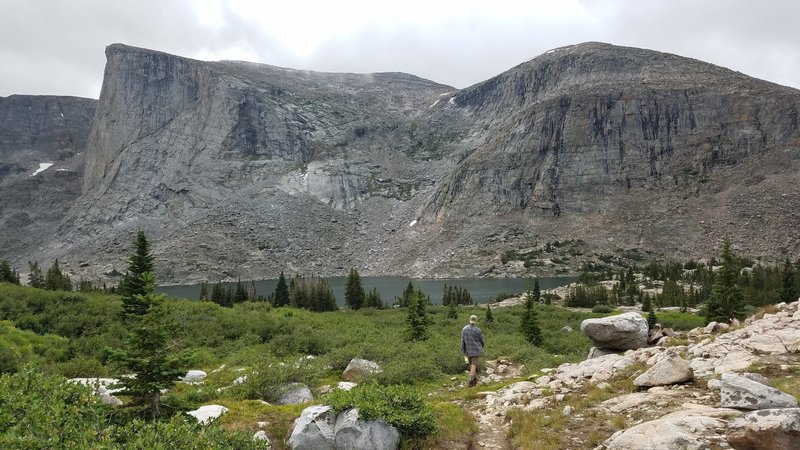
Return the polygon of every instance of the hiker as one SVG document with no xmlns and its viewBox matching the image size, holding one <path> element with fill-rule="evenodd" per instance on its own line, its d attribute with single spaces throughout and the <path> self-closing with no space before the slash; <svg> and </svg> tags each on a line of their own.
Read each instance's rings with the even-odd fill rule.
<svg viewBox="0 0 800 450">
<path fill-rule="evenodd" d="M 463 328 L 461 334 L 461 349 L 469 365 L 469 387 L 474 387 L 477 383 L 477 373 L 478 357 L 483 353 L 484 339 L 482 331 L 476 326 L 477 320 L 477 315 L 471 315 L 470 319 L 470 323 Z"/>
</svg>

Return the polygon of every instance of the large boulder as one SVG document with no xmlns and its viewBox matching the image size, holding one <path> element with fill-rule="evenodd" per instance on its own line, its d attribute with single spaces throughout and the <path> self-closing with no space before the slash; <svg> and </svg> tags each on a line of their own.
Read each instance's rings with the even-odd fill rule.
<svg viewBox="0 0 800 450">
<path fill-rule="evenodd" d="M 747 413 L 731 422 L 728 427 L 727 436 L 727 441 L 734 449 L 741 450 L 800 450 L 800 408 L 786 408 L 784 409 L 766 409 Z"/>
<path fill-rule="evenodd" d="M 581 324 L 581 330 L 592 342 L 594 346 L 606 349 L 627 350 L 640 348 L 647 345 L 648 333 L 647 321 L 637 312 L 629 312 L 623 314 L 601 318 L 583 320 Z"/>
<path fill-rule="evenodd" d="M 313 395 L 309 387 L 300 383 L 288 383 L 281 386 L 281 395 L 275 403 L 279 405 L 293 405 L 307 403 L 313 401 Z"/>
<path fill-rule="evenodd" d="M 797 399 L 790 395 L 751 379 L 731 373 L 724 373 L 721 379 L 721 391 L 720 395 L 722 407 L 756 410 L 778 408 L 793 408 L 798 406 Z"/>
<path fill-rule="evenodd" d="M 689 364 L 679 356 L 671 352 L 634 380 L 634 385 L 638 387 L 648 387 L 669 385 L 687 382 L 693 379 L 693 372 Z"/>
<path fill-rule="evenodd" d="M 643 449 L 676 450 L 707 448 L 710 436 L 716 436 L 717 431 L 725 429 L 725 422 L 718 419 L 701 415 L 682 415 L 662 418 L 642 423 L 613 436 L 605 444 L 607 450 L 639 450 Z"/>
<path fill-rule="evenodd" d="M 185 413 L 196 418 L 199 423 L 203 424 L 207 424 L 218 418 L 228 411 L 228 408 L 220 405 L 204 405 L 196 410 Z"/>
<path fill-rule="evenodd" d="M 357 408 L 341 412 L 337 417 L 335 427 L 334 448 L 345 450 L 393 450 L 399 448 L 400 434 L 398 430 L 380 419 L 367 421 L 359 420 L 359 412 Z"/>
<path fill-rule="evenodd" d="M 380 365 L 375 362 L 358 358 L 353 358 L 349 363 L 342 375 L 343 379 L 350 382 L 358 382 L 363 378 L 369 375 L 377 373 L 381 371 Z"/>
<path fill-rule="evenodd" d="M 321 449 L 344 450 L 395 450 L 399 447 L 400 433 L 393 427 L 380 420 L 363 421 L 359 419 L 359 413 L 357 409 L 343 411 L 337 415 L 332 414 L 329 406 L 312 406 L 303 410 L 300 417 L 296 420 L 294 428 L 288 442 L 289 447 L 295 450 L 314 450 Z"/>
</svg>

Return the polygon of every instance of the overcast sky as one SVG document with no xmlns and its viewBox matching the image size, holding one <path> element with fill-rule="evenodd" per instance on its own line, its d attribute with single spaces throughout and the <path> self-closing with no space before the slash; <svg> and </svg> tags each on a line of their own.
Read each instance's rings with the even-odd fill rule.
<svg viewBox="0 0 800 450">
<path fill-rule="evenodd" d="M 48 94 L 98 97 L 102 81 L 105 45 L 118 42 L 205 60 L 236 59 L 301 69 L 355 72 L 402 71 L 461 88 L 484 80 L 552 48 L 587 41 L 598 41 L 653 49 L 700 59 L 778 83 L 800 88 L 800 2 L 792 0 L 582 0 L 519 1 L 511 0 L 407 0 L 391 2 L 350 0 L 309 1 L 297 0 L 266 1 L 252 0 L 0 0 L 0 96 L 15 94 Z"/>
</svg>

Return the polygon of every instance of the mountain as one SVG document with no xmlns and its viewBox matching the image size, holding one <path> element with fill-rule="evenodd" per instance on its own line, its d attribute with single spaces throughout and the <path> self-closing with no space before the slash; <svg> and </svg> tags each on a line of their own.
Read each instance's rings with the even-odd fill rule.
<svg viewBox="0 0 800 450">
<path fill-rule="evenodd" d="M 121 270 L 136 228 L 145 228 L 154 240 L 160 280 L 183 282 L 205 279 L 273 277 L 278 271 L 341 275 L 354 266 L 366 274 L 398 274 L 435 276 L 520 275 L 572 270 L 599 258 L 695 258 L 716 254 L 724 238 L 744 255 L 768 258 L 796 257 L 800 250 L 798 178 L 800 92 L 699 61 L 659 52 L 588 42 L 552 50 L 491 79 L 461 90 L 402 73 L 337 74 L 302 71 L 236 61 L 204 62 L 117 44 L 109 46 L 102 90 L 86 148 L 82 191 L 52 237 L 33 258 L 60 258 L 73 270 L 91 278 Z M 561 244 L 570 241 L 572 255 L 543 259 L 532 266 L 503 258 L 509 251 L 537 253 L 545 243 Z M 5 256 L 21 261 L 31 256 L 9 250 Z"/>
<path fill-rule="evenodd" d="M 97 100 L 71 97 L 14 95 L 0 98 L 0 206 L 0 258 L 16 258 L 20 268 L 27 269 L 27 257 L 35 253 L 42 243 L 50 240 L 56 227 L 61 223 L 70 207 L 81 193 L 81 179 L 83 164 L 83 155 L 93 120 Z"/>
</svg>

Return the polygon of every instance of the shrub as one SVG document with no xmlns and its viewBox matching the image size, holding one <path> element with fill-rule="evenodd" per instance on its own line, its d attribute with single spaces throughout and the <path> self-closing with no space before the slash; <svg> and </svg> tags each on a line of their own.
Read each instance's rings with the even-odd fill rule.
<svg viewBox="0 0 800 450">
<path fill-rule="evenodd" d="M 610 306 L 605 304 L 596 304 L 592 309 L 592 313 L 597 313 L 604 314 L 613 312 L 614 310 L 615 309 Z"/>
<path fill-rule="evenodd" d="M 361 384 L 349 391 L 335 390 L 328 395 L 327 402 L 336 413 L 351 408 L 358 408 L 360 417 L 366 420 L 371 420 L 381 418 L 389 424 L 395 426 L 404 437 L 419 438 L 432 434 L 436 429 L 433 409 L 423 398 L 417 390 L 406 386 L 390 386 L 386 387 L 375 384 Z"/>
</svg>

